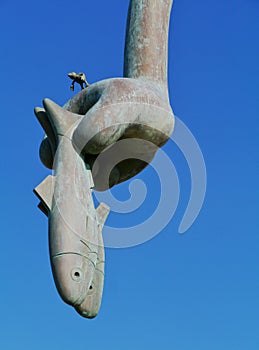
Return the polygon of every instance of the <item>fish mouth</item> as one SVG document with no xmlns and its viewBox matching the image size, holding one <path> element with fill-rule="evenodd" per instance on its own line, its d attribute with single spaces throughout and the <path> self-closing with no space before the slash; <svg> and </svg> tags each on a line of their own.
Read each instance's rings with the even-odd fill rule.
<svg viewBox="0 0 259 350">
<path fill-rule="evenodd" d="M 77 305 L 76 304 L 75 309 L 82 317 L 90 319 L 94 319 L 97 315 L 97 312 L 92 313 L 88 311 L 86 311 L 81 305 Z"/>
</svg>

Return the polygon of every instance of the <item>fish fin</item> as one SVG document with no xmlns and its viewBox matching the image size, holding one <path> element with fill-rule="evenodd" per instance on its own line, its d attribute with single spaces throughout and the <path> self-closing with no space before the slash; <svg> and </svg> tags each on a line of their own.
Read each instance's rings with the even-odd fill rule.
<svg viewBox="0 0 259 350">
<path fill-rule="evenodd" d="M 44 213 L 42 214 L 45 214 L 48 218 L 49 215 L 49 211 L 45 205 L 44 205 L 42 201 L 40 201 L 37 207 Z"/>
<path fill-rule="evenodd" d="M 108 216 L 110 211 L 110 207 L 104 203 L 100 203 L 100 204 L 96 209 L 97 219 L 100 226 L 103 227 L 106 220 Z"/>
<path fill-rule="evenodd" d="M 34 112 L 39 122 L 46 133 L 50 141 L 52 149 L 52 153 L 56 149 L 56 141 L 52 126 L 48 118 L 48 116 L 44 108 L 36 107 L 34 110 Z M 54 154 L 55 152 L 53 153 Z"/>
<path fill-rule="evenodd" d="M 88 183 L 90 189 L 93 189 L 94 187 L 94 183 L 92 175 L 92 172 L 90 168 L 86 168 L 86 176 Z"/>
<path fill-rule="evenodd" d="M 49 211 L 51 210 L 53 193 L 54 185 L 54 178 L 52 175 L 48 175 L 33 191 L 40 200 L 41 201 L 39 205 L 38 206 L 40 210 L 41 210 L 48 216 Z"/>
<path fill-rule="evenodd" d="M 43 101 L 43 103 L 44 107 L 49 119 L 50 124 L 52 125 L 53 131 L 56 136 L 59 134 L 60 135 L 64 135 L 71 136 L 72 133 L 76 125 L 80 122 L 83 117 L 82 115 L 79 115 L 71 112 L 60 106 L 51 100 L 47 98 L 46 97 Z"/>
</svg>

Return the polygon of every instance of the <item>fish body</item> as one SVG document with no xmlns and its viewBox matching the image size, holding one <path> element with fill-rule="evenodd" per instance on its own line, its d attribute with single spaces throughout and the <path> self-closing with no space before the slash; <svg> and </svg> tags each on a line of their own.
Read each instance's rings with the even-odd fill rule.
<svg viewBox="0 0 259 350">
<path fill-rule="evenodd" d="M 46 179 L 34 190 L 41 200 L 41 207 L 49 217 L 49 247 L 52 270 L 57 289 L 62 299 L 68 304 L 78 308 L 85 317 L 96 315 L 98 313 L 88 308 L 80 307 L 81 303 L 86 300 L 92 288 L 97 262 L 103 261 L 103 244 L 100 236 L 99 223 L 96 210 L 93 203 L 92 194 L 93 182 L 91 172 L 73 146 L 71 136 L 81 117 L 73 114 L 60 107 L 50 100 L 44 99 L 45 112 L 37 109 L 35 113 L 46 132 L 51 138 L 55 137 L 56 150 L 54 160 L 54 176 L 50 176 Z M 96 303 L 100 305 L 100 299 Z"/>
</svg>

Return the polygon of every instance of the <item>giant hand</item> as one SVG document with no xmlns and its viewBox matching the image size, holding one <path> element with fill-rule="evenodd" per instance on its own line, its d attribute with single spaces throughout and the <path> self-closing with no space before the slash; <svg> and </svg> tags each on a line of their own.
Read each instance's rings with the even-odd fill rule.
<svg viewBox="0 0 259 350">
<path fill-rule="evenodd" d="M 130 4 L 128 19 L 127 33 L 125 51 L 124 78 L 109 79 L 95 83 L 75 96 L 65 104 L 64 108 L 74 114 L 76 120 L 80 114 L 81 121 L 73 135 L 73 143 L 77 150 L 91 167 L 99 154 L 119 140 L 127 138 L 136 138 L 149 141 L 160 147 L 167 141 L 173 130 L 174 120 L 168 99 L 167 78 L 167 56 L 169 16 L 173 0 L 147 0 L 137 1 L 133 0 Z M 134 150 L 132 150 L 132 159 L 121 162 L 113 170 L 107 183 L 104 178 L 105 171 L 100 172 L 94 171 L 93 176 L 96 190 L 104 190 L 114 185 L 130 178 L 142 170 L 153 157 L 152 151 L 146 156 L 147 162 L 134 159 Z M 40 151 L 42 161 L 48 168 L 53 168 L 53 159 L 55 152 L 55 147 L 49 143 L 50 139 L 44 139 Z M 106 160 L 106 165 L 109 169 L 107 162 L 112 153 L 110 148 L 108 154 L 101 157 Z M 101 167 L 105 167 L 104 160 Z"/>
</svg>

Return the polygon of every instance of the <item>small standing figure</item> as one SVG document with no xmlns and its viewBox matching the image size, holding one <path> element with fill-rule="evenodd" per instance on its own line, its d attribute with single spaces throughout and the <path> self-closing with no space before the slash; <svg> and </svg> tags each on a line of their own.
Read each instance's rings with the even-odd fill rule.
<svg viewBox="0 0 259 350">
<path fill-rule="evenodd" d="M 71 91 L 74 91 L 74 84 L 76 83 L 80 84 L 82 90 L 87 87 L 91 85 L 87 82 L 86 77 L 84 73 L 80 73 L 70 72 L 72 73 L 68 73 L 68 77 L 72 79 L 73 80 L 71 85 L 70 88 Z M 85 88 L 84 86 L 85 83 Z"/>
</svg>

